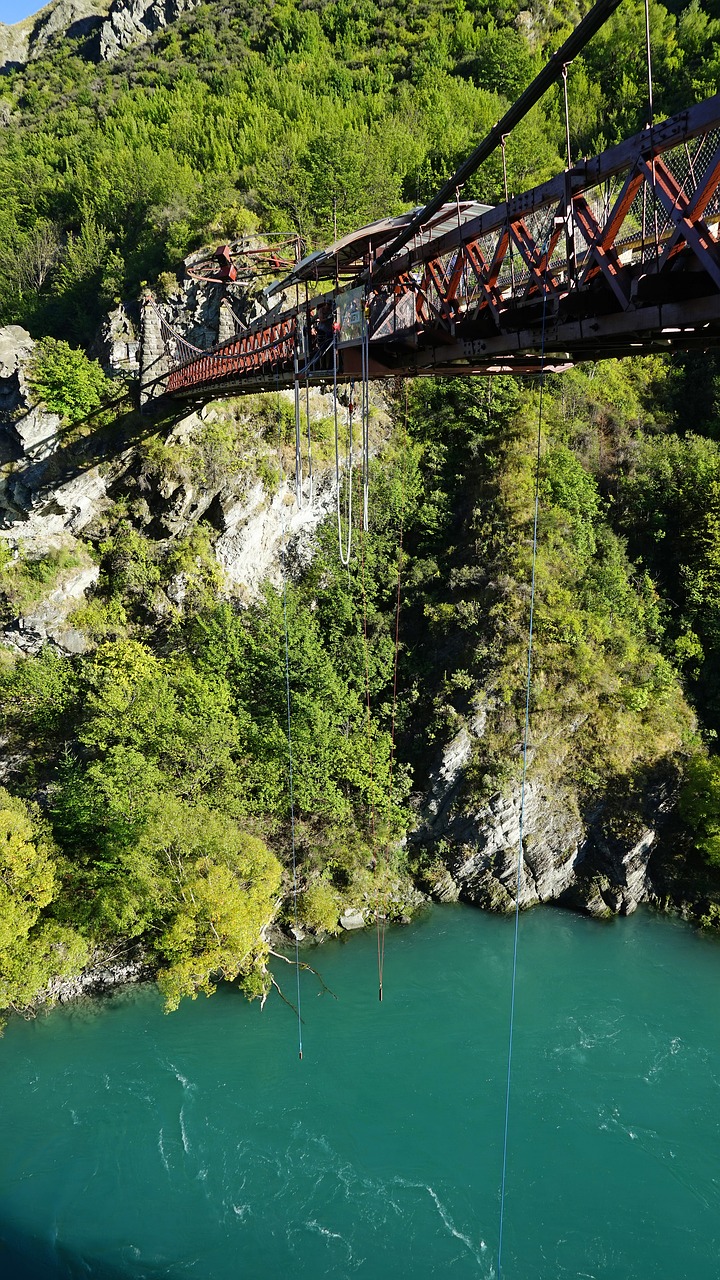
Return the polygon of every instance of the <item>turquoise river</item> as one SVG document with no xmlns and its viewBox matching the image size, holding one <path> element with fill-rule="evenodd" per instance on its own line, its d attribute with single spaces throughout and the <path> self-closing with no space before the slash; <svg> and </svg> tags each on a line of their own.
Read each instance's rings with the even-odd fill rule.
<svg viewBox="0 0 720 1280">
<path fill-rule="evenodd" d="M 141 1280 L 263 1280 L 487 1278 L 495 1276 L 513 922 L 461 906 L 430 910 L 417 924 L 388 934 L 384 1003 L 377 1002 L 375 937 L 348 937 L 307 953 L 333 994 L 325 993 L 311 974 L 303 974 L 304 1058 L 298 1061 L 294 1013 L 275 997 L 262 1012 L 228 987 L 165 1017 L 155 990 L 145 987 L 10 1025 L 0 1044 L 0 1277 L 4 1280 Z M 522 917 L 502 1280 L 716 1280 L 720 1273 L 720 945 L 681 923 L 643 913 L 605 925 L 547 908 Z M 290 997 L 294 971 L 279 963 L 275 972 Z"/>
</svg>

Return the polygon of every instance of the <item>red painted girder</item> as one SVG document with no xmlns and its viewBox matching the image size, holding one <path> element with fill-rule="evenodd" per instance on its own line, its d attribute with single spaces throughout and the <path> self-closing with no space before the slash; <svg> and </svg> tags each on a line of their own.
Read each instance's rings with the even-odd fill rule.
<svg viewBox="0 0 720 1280">
<path fill-rule="evenodd" d="M 689 203 L 674 177 L 660 159 L 656 159 L 652 165 L 643 159 L 641 166 L 647 181 L 653 188 L 675 226 L 677 232 L 693 251 L 704 269 L 720 290 L 720 265 L 714 252 L 717 246 L 715 241 L 702 218 L 690 219 L 685 212 Z"/>
<path fill-rule="evenodd" d="M 573 204 L 574 215 L 590 245 L 590 259 L 583 271 L 577 287 L 585 287 L 599 272 L 603 274 L 623 310 L 630 305 L 630 288 L 627 273 L 620 262 L 619 257 L 607 229 L 600 226 L 584 197 L 580 196 L 576 198 Z M 638 180 L 638 186 L 642 181 L 641 175 Z"/>
<path fill-rule="evenodd" d="M 574 196 L 599 185 L 607 179 L 634 168 L 640 157 L 658 155 L 714 128 L 720 128 L 720 94 L 716 94 L 667 120 L 647 129 L 596 157 L 583 160 L 571 169 L 487 212 L 446 233 L 442 237 L 403 251 L 394 259 L 374 272 L 373 282 L 377 284 L 393 278 L 397 273 L 410 271 L 414 265 L 430 257 L 437 258 L 457 247 L 464 239 L 480 239 L 529 214 L 550 205 L 564 203 L 568 192 Z"/>
</svg>

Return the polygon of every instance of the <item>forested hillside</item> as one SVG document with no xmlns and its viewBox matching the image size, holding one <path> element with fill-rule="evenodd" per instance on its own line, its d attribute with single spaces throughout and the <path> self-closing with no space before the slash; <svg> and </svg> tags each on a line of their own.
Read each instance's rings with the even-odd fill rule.
<svg viewBox="0 0 720 1280">
<path fill-rule="evenodd" d="M 6 634 L 0 677 L 5 790 L 0 797 L 0 1007 L 27 1007 L 52 978 L 136 943 L 158 972 L 169 1003 L 212 987 L 217 975 L 239 977 L 251 996 L 266 990 L 269 923 L 290 926 L 285 621 L 287 617 L 302 926 L 319 933 L 335 930 L 345 905 L 401 919 L 427 893 L 457 878 L 495 797 L 512 797 L 520 770 L 538 383 L 499 379 L 393 384 L 375 411 L 370 535 L 357 535 L 350 570 L 340 567 L 333 519 L 318 525 L 313 558 L 290 558 L 286 591 L 270 582 L 250 601 L 227 580 L 215 551 L 228 486 L 260 481 L 271 501 L 291 436 L 290 408 L 280 396 L 219 404 L 180 442 L 170 417 L 147 426 L 122 408 L 106 409 L 98 427 L 131 431 L 135 452 L 114 492 L 78 535 L 60 545 L 24 547 L 20 522 L 7 531 L 2 584 L 3 625 L 23 617 L 73 570 L 87 566 L 94 585 L 71 619 L 82 640 L 74 656 L 49 643 L 26 655 Z M 428 0 L 250 3 L 215 0 L 104 64 L 92 61 L 83 42 L 58 39 L 43 56 L 0 77 L 0 325 L 23 325 L 38 340 L 28 364 L 28 397 L 62 416 L 69 443 L 82 439 L 87 415 L 125 390 L 87 356 L 106 311 L 164 273 L 167 286 L 191 249 L 245 232 L 298 232 L 310 248 L 366 221 L 423 202 L 502 113 L 582 14 L 575 6 Z M 632 894 L 614 880 L 608 846 L 656 841 L 647 897 L 685 904 L 709 926 L 720 921 L 720 684 L 720 365 L 715 357 L 651 358 L 588 365 L 546 380 L 540 487 L 541 507 L 531 773 L 570 843 L 593 846 L 572 901 L 595 912 L 632 909 Z M 569 72 L 572 151 L 588 155 L 644 125 L 647 111 L 642 8 L 627 0 Z M 687 8 L 651 3 L 656 117 L 717 91 L 720 8 L 693 0 Z M 560 94 L 550 94 L 508 141 L 508 182 L 517 191 L 563 168 L 564 134 Z M 442 750 L 465 741 L 462 775 L 432 809 Z M 474 177 L 468 194 L 492 203 L 503 191 L 497 155 Z M 330 465 L 329 419 L 315 412 L 317 466 Z M 196 494 L 182 519 L 169 520 L 167 494 Z M 475 899 L 501 907 L 501 872 Z"/>
</svg>

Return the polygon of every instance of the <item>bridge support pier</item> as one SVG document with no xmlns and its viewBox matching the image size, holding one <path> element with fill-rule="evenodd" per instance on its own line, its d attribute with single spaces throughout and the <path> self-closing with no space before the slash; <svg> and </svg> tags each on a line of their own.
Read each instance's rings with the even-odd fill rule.
<svg viewBox="0 0 720 1280">
<path fill-rule="evenodd" d="M 145 293 L 141 300 L 141 333 L 139 359 L 140 365 L 140 408 L 162 395 L 165 390 L 165 381 L 163 377 L 169 370 L 169 362 L 161 329 L 161 322 L 154 299 L 151 294 Z"/>
</svg>

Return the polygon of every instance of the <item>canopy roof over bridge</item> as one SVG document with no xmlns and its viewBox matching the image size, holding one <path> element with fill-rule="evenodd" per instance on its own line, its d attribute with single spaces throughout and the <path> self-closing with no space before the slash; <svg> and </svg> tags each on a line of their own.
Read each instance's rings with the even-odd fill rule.
<svg viewBox="0 0 720 1280">
<path fill-rule="evenodd" d="M 407 226 L 420 210 L 414 209 L 402 215 L 380 219 L 339 239 L 329 246 L 315 251 L 301 260 L 289 274 L 274 282 L 267 289 L 267 296 L 286 291 L 290 287 L 303 282 L 354 278 L 382 248 L 394 240 L 402 229 Z M 460 201 L 443 205 L 434 216 L 423 225 L 414 238 L 414 244 L 418 245 L 459 227 L 493 207 L 474 201 Z"/>
</svg>

